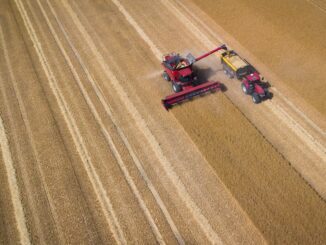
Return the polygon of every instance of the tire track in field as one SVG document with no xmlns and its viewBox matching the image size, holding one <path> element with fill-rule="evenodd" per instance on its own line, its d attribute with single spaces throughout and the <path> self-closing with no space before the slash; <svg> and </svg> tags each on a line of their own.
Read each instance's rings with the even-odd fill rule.
<svg viewBox="0 0 326 245">
<path fill-rule="evenodd" d="M 125 135 L 119 126 L 117 121 L 113 114 L 110 106 L 107 102 L 96 80 L 93 78 L 72 42 L 54 10 L 50 2 L 47 0 L 48 5 L 66 39 L 83 69 L 95 92 L 98 98 L 101 102 L 106 112 L 116 129 L 134 162 L 138 170 L 151 192 L 164 215 L 180 245 L 185 243 L 181 235 L 173 221 L 165 205 L 156 189 L 146 173 L 141 162 L 136 155 Z M 119 166 L 122 170 L 126 179 L 138 200 L 140 205 L 145 213 L 152 228 L 156 235 L 159 242 L 163 240 L 154 221 L 141 197 L 139 192 L 122 160 L 122 158 L 115 146 L 113 140 L 102 121 L 94 105 L 89 97 L 87 92 L 72 64 L 62 45 L 58 43 L 71 69 L 86 100 L 106 139 L 115 155 L 115 156 L 118 161 Z M 55 32 L 53 31 L 56 41 L 59 42 L 58 38 Z M 73 12 L 73 10 L 67 5 L 68 8 Z"/>
<path fill-rule="evenodd" d="M 158 142 L 139 112 L 129 98 L 126 92 L 107 64 L 104 58 L 96 46 L 93 40 L 87 32 L 67 3 L 64 0 L 63 2 L 70 14 L 76 26 L 83 35 L 85 41 L 97 58 L 99 62 L 98 62 L 107 78 L 111 82 L 112 86 L 120 97 L 125 105 L 128 111 L 135 121 L 137 126 L 148 141 L 149 144 L 162 166 L 167 175 L 176 188 L 179 195 L 201 228 L 204 233 L 211 243 L 222 243 L 220 238 L 216 232 L 212 228 L 205 216 L 202 214 L 200 209 L 191 197 L 186 188 L 177 175 L 169 161 L 164 154 Z M 125 11 L 121 13 L 127 13 L 128 21 L 132 18 L 118 1 L 114 1 L 120 11 Z M 100 46 L 104 49 L 106 48 L 101 41 L 99 41 Z M 138 25 L 135 21 L 132 21 L 131 23 Z M 140 26 L 138 30 L 141 30 Z M 155 51 L 155 48 L 151 49 Z"/>
<path fill-rule="evenodd" d="M 277 89 L 274 87 L 272 87 L 272 90 L 277 93 L 278 93 L 282 100 L 286 102 L 288 106 L 300 116 L 313 128 L 325 138 L 326 134 L 326 131 L 322 129 L 318 126 L 304 113 L 297 107 L 284 95 Z"/>
<path fill-rule="evenodd" d="M 323 162 L 326 162 L 326 149 L 309 133 L 295 120 L 283 109 L 281 109 L 281 106 L 277 106 L 271 101 L 265 101 L 266 105 L 272 110 L 274 114 L 290 128 L 302 141 L 306 143 L 309 148 L 316 153 Z M 173 13 L 185 26 L 188 30 L 194 34 L 194 36 L 208 48 L 212 48 L 216 46 L 216 44 L 209 40 L 206 34 L 202 32 L 199 28 L 197 28 L 195 24 L 169 0 L 160 0 L 172 14 Z M 220 38 L 216 39 L 220 41 Z M 194 16 L 193 14 L 190 15 Z M 231 99 L 227 96 L 230 100 Z M 281 96 L 281 94 L 278 95 Z"/>
<path fill-rule="evenodd" d="M 27 31 L 35 49 L 40 62 L 48 80 L 51 89 L 58 103 L 60 109 L 70 132 L 77 150 L 97 196 L 106 219 L 110 227 L 112 233 L 117 243 L 123 244 L 127 243 L 114 211 L 110 200 L 95 170 L 90 157 L 78 128 L 70 110 L 58 86 L 58 84 L 45 56 L 42 46 L 38 39 L 34 28 L 21 0 L 14 0 L 20 14 L 22 18 Z"/>
<path fill-rule="evenodd" d="M 40 168 L 39 162 L 40 162 L 37 156 L 37 152 L 35 147 L 35 143 L 31 132 L 32 132 L 27 116 L 27 112 L 24 105 L 21 94 L 20 94 L 14 74 L 12 68 L 10 60 L 7 49 L 3 31 L 2 26 L 0 26 L 0 40 L 2 44 L 3 48 L 4 56 L 9 73 L 10 78 L 13 85 L 14 90 L 18 103 L 21 114 L 25 127 L 32 149 L 34 158 L 36 159 L 37 165 L 37 170 L 41 178 L 42 182 L 42 189 L 44 190 L 47 202 L 50 208 L 54 224 L 56 224 L 57 224 L 57 221 L 55 210 L 50 200 L 50 196 L 47 189 L 44 185 L 45 182 L 44 177 Z M 29 198 L 31 197 L 27 193 L 28 199 L 31 203 L 31 208 L 36 214 L 35 206 L 33 198 Z M 35 217 L 37 227 L 39 227 L 42 225 L 37 217 Z M 41 231 L 39 235 L 42 241 L 46 241 L 45 240 L 43 235 Z M 63 240 L 58 231 L 57 233 L 63 243 Z M 28 186 L 28 180 L 23 183 Z M 57 231 L 58 229 L 57 225 L 56 225 L 55 228 Z M 31 192 L 28 189 L 27 192 Z M 6 100 L 7 95 L 4 99 Z M 24 171 L 25 167 L 23 170 Z"/>
<path fill-rule="evenodd" d="M 14 214 L 17 225 L 17 227 L 19 234 L 21 244 L 31 244 L 28 230 L 24 211 L 23 206 L 21 199 L 20 192 L 17 181 L 16 172 L 13 162 L 9 146 L 8 138 L 7 137 L 2 118 L 0 117 L 0 146 L 8 180 L 10 193 L 14 210 Z"/>
<path fill-rule="evenodd" d="M 53 36 L 62 53 L 65 58 L 68 65 L 88 105 L 91 110 L 94 117 L 96 121 L 100 127 L 103 134 L 106 140 L 118 163 L 118 164 L 124 175 L 124 177 L 136 198 L 147 219 L 156 238 L 157 242 L 161 244 L 165 244 L 162 236 L 142 197 L 133 180 L 128 170 L 123 161 L 122 157 L 114 143 L 113 139 L 110 135 L 105 126 L 95 106 L 92 102 L 79 76 L 63 46 L 59 39 L 57 34 L 54 29 L 44 9 L 39 0 L 36 0 L 48 25 Z M 91 75 L 76 49 L 72 43 L 65 29 L 59 19 L 52 5 L 49 1 L 46 1 L 49 7 L 51 12 L 55 19 L 70 47 L 73 51 L 76 57 L 98 97 L 101 101 L 107 112 L 109 111 L 109 116 L 112 115 L 111 111 L 108 107 L 102 94 L 99 90 L 96 82 Z"/>
<path fill-rule="evenodd" d="M 322 145 L 312 136 L 295 120 L 283 109 L 281 105 L 274 103 L 275 104 L 267 103 L 266 106 L 276 115 L 280 118 L 280 120 L 287 124 L 289 124 L 286 122 L 289 122 L 296 127 L 296 135 L 298 135 L 300 139 L 301 138 L 309 137 L 310 140 L 304 142 L 324 161 L 322 162 L 326 162 L 326 151 Z M 322 152 L 320 153 L 319 149 L 322 149 Z"/>
<path fill-rule="evenodd" d="M 326 2 L 322 0 L 305 0 L 308 2 L 318 8 L 325 13 L 326 13 Z"/>
</svg>

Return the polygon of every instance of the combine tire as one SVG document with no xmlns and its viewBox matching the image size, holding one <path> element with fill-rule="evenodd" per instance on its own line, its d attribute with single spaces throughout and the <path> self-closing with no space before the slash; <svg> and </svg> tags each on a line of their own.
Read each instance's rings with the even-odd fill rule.
<svg viewBox="0 0 326 245">
<path fill-rule="evenodd" d="M 245 94 L 249 94 L 249 92 L 247 88 L 243 82 L 241 85 L 242 90 Z"/>
<path fill-rule="evenodd" d="M 176 83 L 173 83 L 172 86 L 173 91 L 176 93 L 180 92 L 181 90 L 182 92 L 182 86 Z"/>
<path fill-rule="evenodd" d="M 252 101 L 256 104 L 260 103 L 261 102 L 261 98 L 260 97 L 257 93 L 253 93 L 252 96 Z"/>
<path fill-rule="evenodd" d="M 171 80 L 169 76 L 165 70 L 162 75 L 163 77 L 166 81 L 170 81 Z"/>
</svg>

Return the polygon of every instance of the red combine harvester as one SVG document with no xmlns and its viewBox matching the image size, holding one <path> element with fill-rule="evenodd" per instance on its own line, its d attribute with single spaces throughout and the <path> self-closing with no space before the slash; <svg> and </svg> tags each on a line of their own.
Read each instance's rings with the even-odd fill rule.
<svg viewBox="0 0 326 245">
<path fill-rule="evenodd" d="M 175 93 L 166 97 L 166 98 L 162 100 L 164 106 L 168 111 L 174 105 L 190 99 L 194 97 L 208 92 L 212 92 L 221 89 L 221 84 L 218 82 L 212 82 L 208 81 L 204 82 L 200 82 L 192 67 L 194 63 L 222 49 L 226 50 L 226 46 L 223 45 L 215 49 L 196 58 L 192 54 L 188 54 L 185 58 L 175 53 L 171 53 L 163 56 L 162 66 L 164 66 L 163 77 L 166 81 L 170 81 L 172 84 L 172 88 Z"/>
</svg>

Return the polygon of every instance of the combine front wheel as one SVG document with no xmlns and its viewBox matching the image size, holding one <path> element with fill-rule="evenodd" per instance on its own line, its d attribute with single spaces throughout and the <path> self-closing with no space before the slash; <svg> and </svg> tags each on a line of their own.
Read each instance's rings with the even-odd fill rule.
<svg viewBox="0 0 326 245">
<path fill-rule="evenodd" d="M 177 93 L 181 91 L 182 91 L 182 86 L 176 83 L 173 83 L 172 86 L 174 92 Z"/>
<path fill-rule="evenodd" d="M 166 81 L 170 81 L 171 80 L 167 72 L 165 70 L 162 75 L 163 77 Z"/>
</svg>

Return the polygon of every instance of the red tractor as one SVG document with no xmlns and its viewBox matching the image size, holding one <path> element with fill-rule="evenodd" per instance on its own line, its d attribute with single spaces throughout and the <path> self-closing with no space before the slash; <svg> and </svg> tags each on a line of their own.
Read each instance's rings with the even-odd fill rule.
<svg viewBox="0 0 326 245">
<path fill-rule="evenodd" d="M 234 50 L 225 50 L 221 55 L 221 62 L 223 66 L 224 72 L 231 78 L 235 77 L 242 82 L 241 87 L 244 93 L 252 96 L 253 103 L 260 103 L 262 100 L 271 98 L 272 94 L 268 90 L 270 83 L 264 82 L 257 70 L 244 59 L 239 56 Z"/>
<path fill-rule="evenodd" d="M 269 84 L 261 81 L 262 80 L 258 72 L 256 71 L 254 72 L 249 74 L 243 78 L 242 77 L 242 82 L 241 87 L 243 92 L 248 95 L 251 95 L 254 103 L 259 103 L 263 100 L 261 99 L 266 99 L 271 98 L 271 94 L 268 90 Z"/>
<path fill-rule="evenodd" d="M 188 100 L 196 96 L 209 92 L 215 91 L 221 89 L 222 85 L 218 82 L 209 82 L 211 81 L 200 82 L 196 74 L 193 69 L 193 64 L 198 61 L 222 49 L 226 49 L 225 44 L 215 49 L 196 58 L 192 54 L 188 54 L 185 58 L 175 53 L 171 53 L 163 56 L 162 67 L 163 65 L 164 70 L 162 75 L 165 80 L 172 83 L 172 88 L 175 93 L 166 97 L 166 98 L 162 100 L 164 106 L 168 111 L 174 105 L 180 103 L 185 100 Z"/>
</svg>

